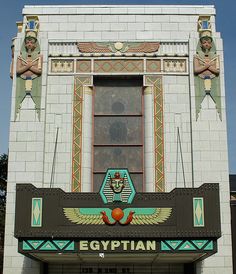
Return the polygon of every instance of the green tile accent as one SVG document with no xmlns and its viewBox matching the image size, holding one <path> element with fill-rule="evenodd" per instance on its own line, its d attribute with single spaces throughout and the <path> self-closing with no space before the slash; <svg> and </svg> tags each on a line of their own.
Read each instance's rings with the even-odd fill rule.
<svg viewBox="0 0 236 274">
<path fill-rule="evenodd" d="M 64 249 L 67 251 L 74 251 L 75 247 L 74 241 L 73 241 Z"/>
<path fill-rule="evenodd" d="M 61 250 L 71 241 L 68 240 L 54 240 L 53 243 Z"/>
<path fill-rule="evenodd" d="M 171 241 L 166 241 L 167 244 L 171 246 L 175 251 L 179 245 L 184 241 L 180 240 L 171 240 L 173 241 L 169 240 Z"/>
<path fill-rule="evenodd" d="M 42 202 L 43 202 L 42 198 L 32 198 L 32 205 L 31 222 L 31 227 L 42 227 Z"/>
<path fill-rule="evenodd" d="M 201 197 L 196 197 L 194 198 L 193 199 L 193 219 L 194 227 L 204 227 L 204 199 Z"/>
<path fill-rule="evenodd" d="M 164 251 L 170 251 L 171 250 L 170 247 L 169 247 L 164 243 L 166 242 L 161 241 L 161 250 Z"/>
<path fill-rule="evenodd" d="M 192 242 L 199 248 L 197 249 L 202 249 L 204 245 L 209 241 L 205 240 L 192 240 Z"/>
<path fill-rule="evenodd" d="M 27 242 L 23 241 L 23 244 L 22 249 L 26 251 L 32 250 L 32 249 L 28 244 Z"/>
<path fill-rule="evenodd" d="M 47 251 L 56 251 L 59 249 L 57 247 L 53 245 L 54 244 L 49 241 L 47 241 L 40 249 L 40 250 Z"/>
<path fill-rule="evenodd" d="M 213 250 L 213 241 L 209 241 L 209 242 L 204 249 L 205 250 Z"/>
<path fill-rule="evenodd" d="M 28 242 L 32 247 L 33 245 L 33 247 L 35 250 L 45 241 L 41 240 L 28 240 Z"/>
<path fill-rule="evenodd" d="M 196 250 L 196 246 L 195 248 L 189 241 L 185 241 L 178 249 L 178 250 L 183 251 L 191 251 Z"/>
</svg>

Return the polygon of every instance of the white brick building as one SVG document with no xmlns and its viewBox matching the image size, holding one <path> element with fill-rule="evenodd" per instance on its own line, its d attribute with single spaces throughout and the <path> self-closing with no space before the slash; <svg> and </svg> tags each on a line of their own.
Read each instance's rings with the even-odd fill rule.
<svg viewBox="0 0 236 274">
<path fill-rule="evenodd" d="M 38 188 L 60 188 L 66 192 L 98 192 L 107 168 L 128 168 L 137 191 L 142 192 L 169 192 L 176 188 L 198 188 L 204 183 L 218 183 L 220 188 L 221 237 L 217 241 L 218 251 L 213 255 L 200 261 L 200 257 L 186 257 L 182 254 L 166 261 L 156 261 L 153 267 L 162 273 L 211 274 L 232 273 L 231 239 L 226 126 L 223 51 L 222 40 L 215 28 L 215 10 L 213 6 L 145 6 L 102 6 L 25 6 L 23 10 L 23 23 L 18 25 L 18 31 L 14 45 L 12 104 L 9 151 L 9 163 L 4 262 L 4 274 L 71 273 L 85 273 L 89 268 L 81 268 L 82 262 L 93 262 L 85 259 L 51 260 L 49 256 L 41 257 L 34 253 L 30 258 L 18 252 L 18 239 L 14 237 L 16 184 L 32 184 Z M 211 77 L 201 78 L 196 71 L 194 61 L 204 30 L 216 49 L 213 62 L 217 62 L 216 66 L 219 72 L 214 74 L 210 66 Z M 29 78 L 27 73 L 31 70 L 19 71 L 18 57 L 27 63 L 23 56 L 25 37 L 30 37 L 30 32 L 34 33 L 41 49 L 42 63 L 38 52 L 36 64 L 42 71 L 37 74 L 32 70 Z M 210 90 L 197 91 L 195 80 L 211 82 Z M 24 82 L 31 81 L 32 86 L 28 89 L 26 83 L 22 91 L 18 77 Z M 217 79 L 220 93 L 214 93 L 213 79 Z M 112 114 L 107 110 L 110 102 L 112 106 Z M 54 270 L 55 261 L 60 269 Z M 39 93 L 33 91 L 37 84 Z M 108 94 L 111 89 L 115 90 L 113 95 Z M 35 79 L 41 79 L 35 85 Z M 143 273 L 135 271 L 126 273 Z M 25 53 L 37 51 L 33 49 Z M 39 263 L 35 258 L 45 263 Z M 191 268 L 185 267 L 191 263 Z M 113 264 L 112 258 L 108 263 Z"/>
</svg>

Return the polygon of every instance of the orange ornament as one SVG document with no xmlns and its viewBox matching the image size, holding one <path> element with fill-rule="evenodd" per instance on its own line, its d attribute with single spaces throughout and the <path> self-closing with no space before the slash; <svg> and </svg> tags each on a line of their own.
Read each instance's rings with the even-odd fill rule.
<svg viewBox="0 0 236 274">
<path fill-rule="evenodd" d="M 123 210 L 119 208 L 114 208 L 116 209 L 113 209 L 111 214 L 113 219 L 117 221 L 119 221 L 123 218 L 124 214 Z"/>
</svg>

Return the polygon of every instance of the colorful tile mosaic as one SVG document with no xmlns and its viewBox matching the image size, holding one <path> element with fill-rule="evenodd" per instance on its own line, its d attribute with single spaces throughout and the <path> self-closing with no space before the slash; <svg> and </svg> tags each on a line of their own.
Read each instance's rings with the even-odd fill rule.
<svg viewBox="0 0 236 274">
<path fill-rule="evenodd" d="M 151 73 L 160 72 L 161 72 L 161 60 L 155 60 L 157 59 L 153 60 L 155 59 L 151 60 L 147 60 L 146 63 L 146 71 Z"/>
<path fill-rule="evenodd" d="M 95 60 L 94 63 L 94 72 L 97 73 L 118 73 L 116 72 L 125 73 L 131 73 L 138 72 L 142 73 L 144 68 L 143 65 L 143 60 L 139 60 L 135 59 L 134 60 L 128 59 L 117 59 L 113 60 Z"/>
<path fill-rule="evenodd" d="M 90 73 L 91 71 L 91 60 L 77 60 L 76 63 L 76 72 L 79 73 Z"/>
</svg>

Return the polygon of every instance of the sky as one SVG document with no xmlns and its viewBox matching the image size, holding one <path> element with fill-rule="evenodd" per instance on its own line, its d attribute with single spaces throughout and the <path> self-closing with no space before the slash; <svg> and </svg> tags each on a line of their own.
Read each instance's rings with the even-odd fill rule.
<svg viewBox="0 0 236 274">
<path fill-rule="evenodd" d="M 11 0 L 2 2 L 0 13 L 0 73 L 0 154 L 8 152 L 9 122 L 10 122 L 11 90 L 12 82 L 9 76 L 9 71 L 11 59 L 11 52 L 10 48 L 12 39 L 16 34 L 17 30 L 16 26 L 16 22 L 22 20 L 22 9 L 24 5 L 51 5 L 64 4 L 77 5 L 81 4 L 92 5 L 118 4 L 121 5 L 156 4 L 175 5 L 173 4 L 188 5 L 215 5 L 217 14 L 216 19 L 216 28 L 218 32 L 221 32 L 221 35 L 224 41 L 224 55 L 225 75 L 226 97 L 227 119 L 229 158 L 229 168 L 230 174 L 236 174 L 236 100 L 236 17 L 235 13 L 236 9 L 236 0 L 154 0 L 147 0 L 143 1 L 139 0 L 91 0 L 82 1 L 78 0 L 50 0 L 30 0 L 26 1 L 16 0 Z"/>
</svg>

